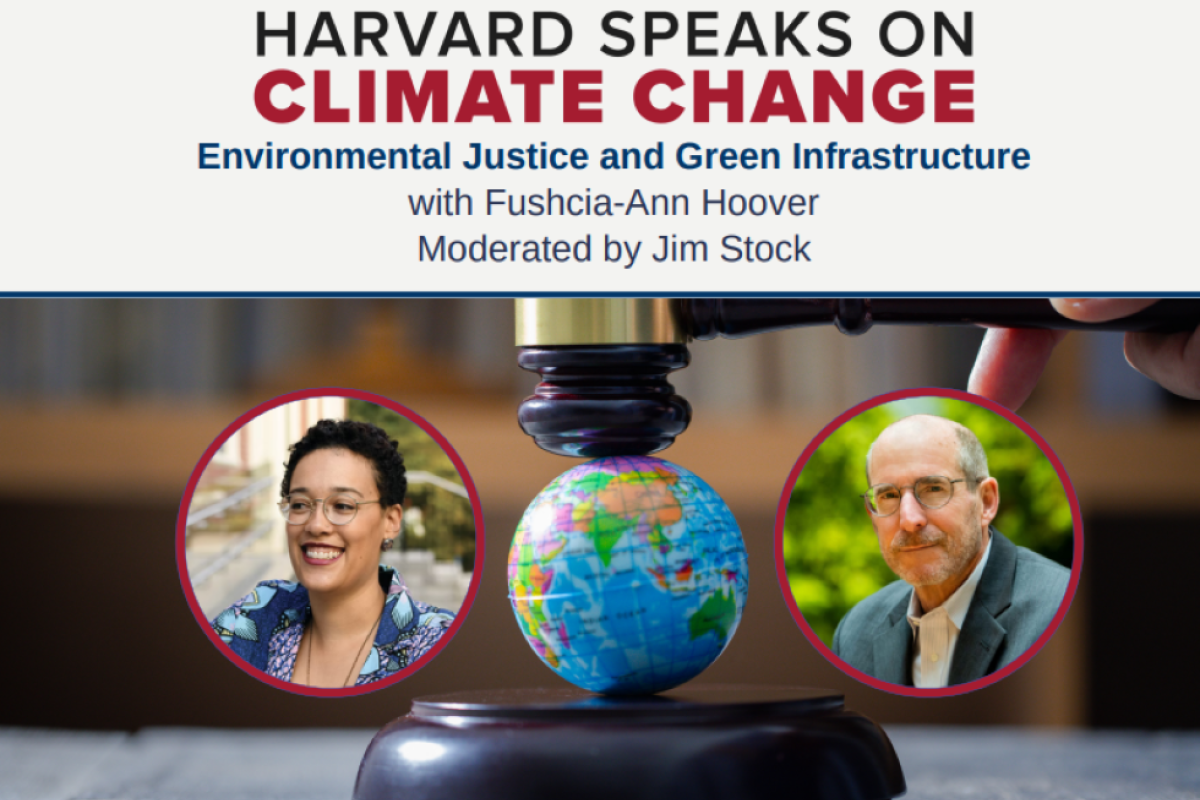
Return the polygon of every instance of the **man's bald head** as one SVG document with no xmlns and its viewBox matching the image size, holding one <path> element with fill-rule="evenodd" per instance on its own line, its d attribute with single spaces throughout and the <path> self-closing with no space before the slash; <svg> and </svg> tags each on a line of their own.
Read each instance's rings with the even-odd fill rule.
<svg viewBox="0 0 1200 800">
<path fill-rule="evenodd" d="M 939 440 L 952 441 L 956 449 L 958 466 L 963 476 L 973 483 L 989 476 L 986 455 L 980 442 L 971 430 L 954 421 L 934 415 L 919 414 L 903 418 L 885 428 L 872 444 L 867 453 L 865 466 L 868 486 L 872 485 L 871 470 L 872 456 L 878 446 L 892 444 L 902 445 L 906 442 L 918 441 L 931 444 Z"/>
</svg>

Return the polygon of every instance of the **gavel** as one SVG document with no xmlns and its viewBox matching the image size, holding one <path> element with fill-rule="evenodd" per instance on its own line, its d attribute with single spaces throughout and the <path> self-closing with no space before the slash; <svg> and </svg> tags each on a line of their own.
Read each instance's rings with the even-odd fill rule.
<svg viewBox="0 0 1200 800">
<path fill-rule="evenodd" d="M 861 335 L 874 325 L 957 325 L 1076 330 L 1169 332 L 1191 331 L 1200 326 L 1200 300 L 1172 299 L 1161 301 L 1133 315 L 1104 323 L 1080 323 L 1059 315 L 1047 299 L 968 298 L 962 299 L 695 299 L 616 298 L 537 298 L 516 300 L 516 339 L 519 367 L 539 374 L 542 380 L 518 408 L 519 425 L 543 449 L 562 455 L 588 458 L 621 455 L 646 455 L 666 449 L 690 425 L 691 406 L 668 382 L 669 374 L 690 364 L 689 341 L 741 337 L 781 329 L 832 324 L 847 335 Z"/>
</svg>

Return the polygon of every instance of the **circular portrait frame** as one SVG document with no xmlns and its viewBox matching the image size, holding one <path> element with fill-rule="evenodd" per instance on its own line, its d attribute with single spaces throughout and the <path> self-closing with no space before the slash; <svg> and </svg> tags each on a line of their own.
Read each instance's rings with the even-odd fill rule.
<svg viewBox="0 0 1200 800">
<path fill-rule="evenodd" d="M 950 697 L 976 691 L 1001 681 L 1029 662 L 1052 637 L 1067 614 L 1075 596 L 1082 569 L 1084 545 L 1083 527 L 1078 499 L 1069 477 L 1061 461 L 1042 436 L 1028 423 L 1010 410 L 988 399 L 959 390 L 939 388 L 915 388 L 890 392 L 858 404 L 842 413 L 822 429 L 803 451 L 788 476 L 777 508 L 774 540 L 776 573 L 785 602 L 793 618 L 807 639 L 827 661 L 847 675 L 864 684 L 892 694 L 919 698 Z M 1036 445 L 1052 466 L 1065 494 L 1072 521 L 1072 559 L 1069 581 L 1063 598 L 1051 621 L 1035 642 L 1018 657 L 995 672 L 965 683 L 939 688 L 919 688 L 884 681 L 853 667 L 834 653 L 807 621 L 794 596 L 785 560 L 785 523 L 794 488 L 812 457 L 831 435 L 851 420 L 872 409 L 899 401 L 930 398 L 943 398 L 968 403 L 996 414 L 1015 426 Z"/>
<path fill-rule="evenodd" d="M 230 423 L 205 450 L 191 473 L 182 497 L 176 523 L 176 562 L 181 586 L 193 615 L 205 634 L 222 655 L 241 670 L 267 685 L 298 695 L 327 698 L 353 697 L 374 692 L 396 684 L 428 665 L 458 632 L 464 623 L 477 594 L 485 561 L 485 527 L 480 499 L 467 467 L 450 442 L 430 423 L 412 410 L 383 396 L 348 388 L 326 387 L 289 392 L 255 406 Z M 322 398 L 340 398 L 367 402 L 394 412 L 417 426 L 439 446 L 457 470 L 468 496 L 475 528 L 475 561 L 472 575 L 461 606 L 443 635 L 417 660 L 387 677 L 367 684 L 338 688 L 317 688 L 280 680 L 255 667 L 233 652 L 212 627 L 197 599 L 189 573 L 186 546 L 189 511 L 200 480 L 222 446 L 251 421 L 269 411 L 300 401 Z"/>
</svg>

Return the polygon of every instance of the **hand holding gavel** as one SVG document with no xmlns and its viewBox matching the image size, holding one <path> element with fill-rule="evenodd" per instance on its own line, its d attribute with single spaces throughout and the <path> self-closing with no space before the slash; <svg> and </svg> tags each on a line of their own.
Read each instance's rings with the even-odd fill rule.
<svg viewBox="0 0 1200 800">
<path fill-rule="evenodd" d="M 1200 398 L 1200 300 L 972 298 L 809 299 L 805 298 L 730 299 L 542 298 L 517 301 L 519 366 L 542 377 L 534 393 L 521 404 L 518 415 L 521 426 L 544 450 L 577 457 L 650 454 L 668 448 L 690 423 L 691 406 L 673 390 L 668 374 L 689 364 L 689 341 L 741 337 L 772 330 L 831 324 L 850 336 L 862 334 L 875 325 L 975 325 L 989 328 L 970 381 L 969 390 L 1015 408 L 1027 399 L 1057 343 L 1072 329 L 1126 331 L 1126 355 L 1135 367 L 1170 390 L 1187 397 Z"/>
<path fill-rule="evenodd" d="M 986 333 L 969 381 L 968 390 L 1014 409 L 1019 408 L 1031 394 L 1055 347 L 1067 334 L 1067 330 L 992 328 Z M 1200 399 L 1200 328 L 1187 331 L 1167 333 L 1136 331 L 1125 334 L 1125 354 L 1130 365 L 1171 392 L 1191 399 Z M 1158 300 L 1131 298 L 1109 298 L 1091 299 L 1055 298 L 1050 301 L 1054 309 L 1068 319 L 1084 323 L 1101 323 L 1119 320 L 1153 306 Z"/>
</svg>

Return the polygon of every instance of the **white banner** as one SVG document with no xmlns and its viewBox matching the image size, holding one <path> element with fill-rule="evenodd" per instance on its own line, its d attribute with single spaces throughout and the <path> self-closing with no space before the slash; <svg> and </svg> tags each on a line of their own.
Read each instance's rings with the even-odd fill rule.
<svg viewBox="0 0 1200 800">
<path fill-rule="evenodd" d="M 730 7 L 669 5 L 666 12 L 600 4 L 547 7 L 519 1 L 487 10 L 267 0 L 258 4 L 21 4 L 8 11 L 3 171 L 4 293 L 633 293 L 1192 292 L 1199 288 L 1190 242 L 1200 171 L 1191 155 L 1197 114 L 1190 98 L 1196 68 L 1189 35 L 1200 18 L 1195 5 L 1152 3 L 1140 19 L 1157 19 L 1147 46 L 1129 12 L 1112 5 L 861 3 L 800 8 L 757 1 Z"/>
</svg>

